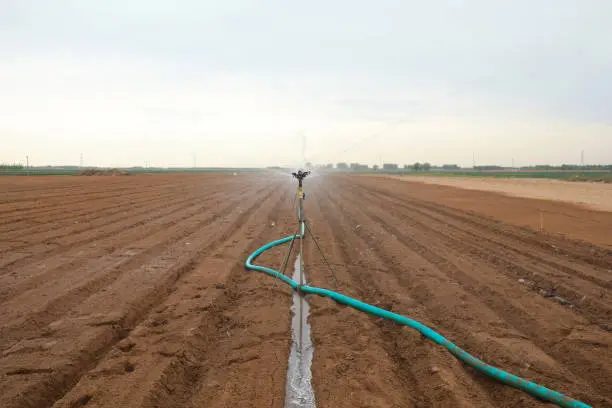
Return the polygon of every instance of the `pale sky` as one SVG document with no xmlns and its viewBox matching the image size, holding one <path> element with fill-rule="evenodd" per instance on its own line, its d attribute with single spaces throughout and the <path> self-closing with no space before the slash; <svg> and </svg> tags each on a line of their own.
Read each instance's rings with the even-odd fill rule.
<svg viewBox="0 0 612 408">
<path fill-rule="evenodd" d="M 307 159 L 319 163 L 344 161 L 409 163 L 424 161 L 471 166 L 473 152 L 479 164 L 521 165 L 579 163 L 582 149 L 587 163 L 612 163 L 612 0 L 419 1 L 405 0 L 314 0 L 302 2 L 274 0 L 176 1 L 136 0 L 0 0 L 0 162 L 23 162 L 28 154 L 33 165 L 78 164 L 81 152 L 86 165 L 115 166 L 191 166 L 195 154 L 198 166 L 246 166 L 293 165 L 301 160 L 301 134 L 305 134 Z"/>
</svg>

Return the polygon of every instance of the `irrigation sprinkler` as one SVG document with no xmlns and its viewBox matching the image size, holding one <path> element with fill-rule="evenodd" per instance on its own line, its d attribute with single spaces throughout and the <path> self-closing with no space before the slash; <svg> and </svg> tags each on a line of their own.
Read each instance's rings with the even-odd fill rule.
<svg viewBox="0 0 612 408">
<path fill-rule="evenodd" d="M 305 178 L 310 174 L 310 171 L 308 170 L 304 171 L 300 169 L 296 172 L 292 172 L 293 178 L 294 176 L 297 180 L 298 178 L 299 186 L 300 187 L 304 186 L 303 185 L 302 183 Z"/>
<path fill-rule="evenodd" d="M 300 287 L 305 284 L 305 274 L 304 270 L 305 266 L 303 246 L 305 233 L 305 225 L 303 207 L 303 202 L 305 199 L 305 195 L 303 191 L 303 180 L 311 173 L 308 170 L 304 171 L 300 169 L 296 172 L 291 173 L 298 181 L 298 216 L 301 232 L 299 255 L 299 283 Z M 303 314 L 301 311 L 304 310 L 304 297 L 300 290 L 298 292 L 300 303 L 300 310 L 299 316 L 300 320 L 299 325 L 299 350 L 301 353 L 301 348 L 303 341 Z"/>
<path fill-rule="evenodd" d="M 298 181 L 298 188 L 299 208 L 299 221 L 301 222 L 303 221 L 302 214 L 302 200 L 306 199 L 305 198 L 305 195 L 303 191 L 303 181 L 310 173 L 310 171 L 304 171 L 300 169 L 296 172 L 292 173 L 293 177 L 297 179 Z"/>
</svg>

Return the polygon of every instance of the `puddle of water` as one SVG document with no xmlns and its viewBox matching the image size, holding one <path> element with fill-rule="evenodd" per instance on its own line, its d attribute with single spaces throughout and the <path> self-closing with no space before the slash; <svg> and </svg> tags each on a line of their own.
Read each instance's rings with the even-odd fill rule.
<svg viewBox="0 0 612 408">
<path fill-rule="evenodd" d="M 292 344 L 288 364 L 286 388 L 285 408 L 316 408 L 314 393 L 311 381 L 311 366 L 314 350 L 311 340 L 311 334 L 310 325 L 308 319 L 310 307 L 306 299 L 302 297 L 295 291 L 293 294 L 293 304 L 291 308 L 292 314 Z M 300 282 L 301 267 L 300 262 L 300 255 L 298 255 L 295 264 L 293 278 L 296 282 Z"/>
</svg>

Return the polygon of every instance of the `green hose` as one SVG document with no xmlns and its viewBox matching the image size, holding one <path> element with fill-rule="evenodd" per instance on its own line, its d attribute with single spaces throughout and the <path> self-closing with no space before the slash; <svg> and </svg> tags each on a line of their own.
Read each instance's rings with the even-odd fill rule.
<svg viewBox="0 0 612 408">
<path fill-rule="evenodd" d="M 269 243 L 256 250 L 246 259 L 245 268 L 265 273 L 281 280 L 293 288 L 307 294 L 313 294 L 330 298 L 338 302 L 352 307 L 363 312 L 390 320 L 402 325 L 410 327 L 418 331 L 424 336 L 444 347 L 458 359 L 482 373 L 503 383 L 526 392 L 535 397 L 555 404 L 564 408 L 592 408 L 586 404 L 562 394 L 494 367 L 473 356 L 454 344 L 438 333 L 426 326 L 414 320 L 371 305 L 333 291 L 326 289 L 299 284 L 287 276 L 277 271 L 267 267 L 255 265 L 252 262 L 265 251 L 271 248 L 288 242 L 296 238 L 301 238 L 304 234 L 304 223 L 302 222 L 301 229 L 302 235 L 290 236 Z"/>
</svg>

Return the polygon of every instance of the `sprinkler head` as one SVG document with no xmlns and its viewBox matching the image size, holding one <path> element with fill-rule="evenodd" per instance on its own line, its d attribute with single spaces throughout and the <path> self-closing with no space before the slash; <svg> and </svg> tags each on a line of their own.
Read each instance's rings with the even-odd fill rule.
<svg viewBox="0 0 612 408">
<path fill-rule="evenodd" d="M 301 182 L 304 178 L 310 174 L 310 171 L 304 171 L 300 169 L 296 172 L 292 172 L 292 175 Z"/>
</svg>

